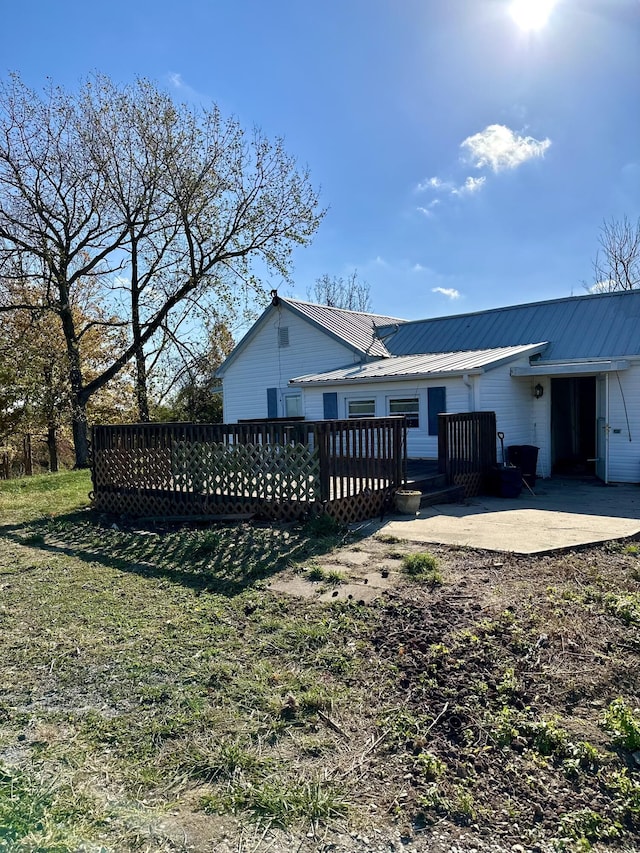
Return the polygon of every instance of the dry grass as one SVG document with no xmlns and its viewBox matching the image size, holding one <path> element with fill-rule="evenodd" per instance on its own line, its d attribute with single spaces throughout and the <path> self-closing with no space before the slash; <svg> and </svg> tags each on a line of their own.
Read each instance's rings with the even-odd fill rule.
<svg viewBox="0 0 640 853">
<path fill-rule="evenodd" d="M 375 831 L 381 850 L 411 840 L 439 853 L 438 837 L 467 837 L 469 847 L 482 844 L 582 851 L 591 846 L 630 850 L 640 823 L 640 785 L 632 754 L 640 728 L 639 672 L 640 668 L 638 554 L 627 546 L 589 549 L 553 558 L 513 558 L 460 549 L 432 549 L 440 583 L 410 577 L 374 605 L 322 604 L 270 594 L 265 582 L 342 544 L 343 532 L 252 526 L 157 530 L 113 527 L 81 510 L 78 496 L 86 487 L 86 475 L 79 473 L 59 479 L 59 495 L 35 482 L 32 502 L 26 484 L 4 519 L 0 541 L 0 851 L 173 851 L 318 850 L 322 838 L 338 851 L 371 850 L 373 844 L 356 836 Z M 373 560 L 398 552 L 398 542 L 361 541 Z M 43 506 L 62 508 L 55 518 Z"/>
</svg>

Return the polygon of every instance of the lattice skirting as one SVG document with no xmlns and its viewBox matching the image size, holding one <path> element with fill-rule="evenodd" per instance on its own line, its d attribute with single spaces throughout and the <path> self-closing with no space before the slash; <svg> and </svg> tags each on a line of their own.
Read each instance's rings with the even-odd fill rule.
<svg viewBox="0 0 640 853">
<path fill-rule="evenodd" d="M 170 491 L 99 490 L 93 497 L 92 505 L 94 510 L 111 514 L 138 517 L 154 517 L 252 514 L 259 518 L 282 521 L 296 520 L 321 511 L 321 504 L 312 502 L 298 501 L 259 500 L 217 495 L 210 496 L 187 493 L 181 494 Z"/>
<path fill-rule="evenodd" d="M 110 514 L 137 517 L 155 517 L 252 514 L 261 519 L 277 521 L 291 521 L 325 513 L 345 524 L 360 521 L 380 515 L 384 507 L 387 491 L 366 492 L 339 499 L 329 501 L 323 504 L 318 501 L 288 501 L 247 499 L 219 495 L 211 496 L 160 490 L 100 489 L 94 494 L 92 504 L 94 510 Z"/>
<path fill-rule="evenodd" d="M 330 501 L 325 504 L 324 511 L 341 523 L 346 524 L 362 521 L 381 515 L 386 505 L 388 490 L 358 494 Z"/>
<path fill-rule="evenodd" d="M 484 492 L 484 484 L 485 478 L 482 472 L 477 471 L 455 474 L 453 477 L 453 485 L 464 487 L 465 498 L 476 497 Z"/>
</svg>

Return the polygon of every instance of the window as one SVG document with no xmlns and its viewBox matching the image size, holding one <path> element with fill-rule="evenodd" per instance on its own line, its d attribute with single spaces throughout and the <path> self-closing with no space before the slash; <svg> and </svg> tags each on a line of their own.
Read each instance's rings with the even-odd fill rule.
<svg viewBox="0 0 640 853">
<path fill-rule="evenodd" d="M 279 348 L 284 348 L 289 346 L 289 327 L 279 327 L 278 330 L 278 344 Z"/>
<path fill-rule="evenodd" d="M 348 419 L 375 417 L 375 402 L 374 398 L 369 400 L 347 400 L 347 415 Z"/>
<path fill-rule="evenodd" d="M 292 418 L 302 417 L 303 414 L 302 409 L 302 398 L 300 394 L 294 395 L 285 395 L 284 399 L 285 409 L 285 417 Z"/>
<path fill-rule="evenodd" d="M 419 398 L 400 398 L 389 400 L 389 415 L 405 415 L 406 419 L 406 424 L 408 428 L 419 428 Z"/>
</svg>

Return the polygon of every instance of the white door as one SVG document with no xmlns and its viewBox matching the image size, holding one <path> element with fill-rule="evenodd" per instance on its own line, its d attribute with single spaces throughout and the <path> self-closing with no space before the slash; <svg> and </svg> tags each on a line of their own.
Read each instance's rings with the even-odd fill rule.
<svg viewBox="0 0 640 853">
<path fill-rule="evenodd" d="M 608 373 L 597 376 L 596 393 L 597 428 L 596 439 L 596 476 L 605 483 L 608 483 L 609 436 L 610 427 L 608 421 L 609 408 L 608 379 Z"/>
</svg>

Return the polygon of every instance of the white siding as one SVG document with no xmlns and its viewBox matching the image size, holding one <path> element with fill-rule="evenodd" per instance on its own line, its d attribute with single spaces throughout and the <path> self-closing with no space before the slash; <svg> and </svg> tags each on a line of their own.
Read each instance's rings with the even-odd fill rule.
<svg viewBox="0 0 640 853">
<path fill-rule="evenodd" d="M 539 446 L 537 471 L 540 476 L 550 476 L 549 446 L 550 440 L 550 418 L 549 409 L 550 393 L 548 380 L 528 377 L 513 377 L 509 374 L 513 366 L 528 366 L 528 359 L 523 359 L 496 368 L 477 378 L 478 392 L 477 397 L 478 409 L 482 411 L 494 411 L 496 415 L 496 430 L 504 433 L 505 453 L 508 446 L 525 444 Z M 543 397 L 535 400 L 533 388 L 539 381 L 544 389 Z M 500 441 L 496 441 L 498 462 L 502 462 Z"/>
<path fill-rule="evenodd" d="M 438 438 L 428 434 L 428 414 L 427 391 L 429 387 L 446 387 L 446 406 L 448 412 L 462 412 L 469 411 L 469 390 L 461 378 L 411 381 L 371 382 L 349 385 L 342 382 L 338 385 L 308 387 L 304 389 L 305 409 L 308 419 L 322 418 L 322 392 L 336 391 L 338 398 L 338 414 L 340 418 L 347 418 L 347 400 L 352 399 L 374 399 L 376 403 L 375 415 L 380 417 L 389 415 L 389 398 L 419 398 L 420 427 L 416 429 L 408 429 L 408 457 L 413 458 L 425 458 L 436 459 L 438 454 Z"/>
<path fill-rule="evenodd" d="M 358 361 L 358 357 L 351 349 L 332 338 L 281 305 L 278 311 L 268 313 L 245 348 L 228 367 L 223 378 L 223 401 L 225 422 L 232 423 L 242 419 L 267 417 L 267 388 L 278 388 L 278 416 L 284 416 L 284 394 L 296 393 L 298 389 L 288 388 L 288 382 L 293 377 L 347 366 Z M 308 420 L 323 419 L 321 394 L 320 405 L 307 406 L 303 393 L 303 414 Z M 288 328 L 289 347 L 278 347 L 279 329 Z"/>
<path fill-rule="evenodd" d="M 539 447 L 537 473 L 545 478 L 551 475 L 551 381 L 549 376 L 509 377 L 509 371 L 513 364 L 499 368 L 479 377 L 479 409 L 496 411 L 498 430 L 505 432 L 505 447 L 511 444 L 531 444 Z M 634 364 L 627 370 L 609 374 L 609 481 L 614 482 L 640 482 L 640 365 Z M 543 387 L 543 396 L 539 399 L 534 398 L 534 388 L 537 383 Z"/>
<path fill-rule="evenodd" d="M 634 364 L 627 370 L 609 374 L 609 423 L 610 427 L 609 438 L 609 481 L 614 482 L 626 482 L 635 483 L 640 482 L 640 365 Z"/>
</svg>

